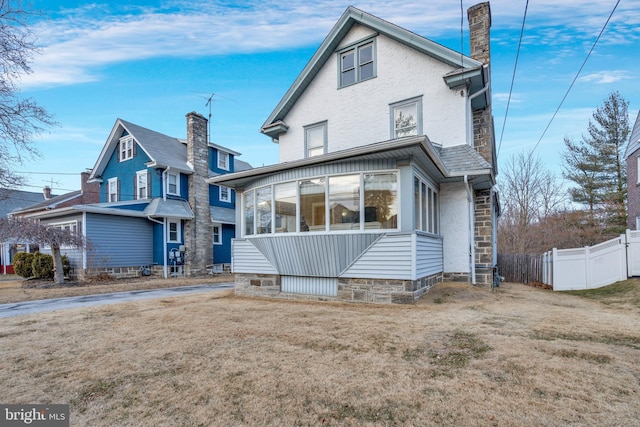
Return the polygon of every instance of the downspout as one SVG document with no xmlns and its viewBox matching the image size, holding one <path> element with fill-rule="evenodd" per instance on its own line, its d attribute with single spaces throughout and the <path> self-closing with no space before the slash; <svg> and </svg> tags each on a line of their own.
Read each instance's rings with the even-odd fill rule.
<svg viewBox="0 0 640 427">
<path fill-rule="evenodd" d="M 467 118 L 471 113 L 471 117 L 472 115 L 471 101 L 478 96 L 483 94 L 489 90 L 491 83 L 491 79 L 488 77 L 487 81 L 482 89 L 468 96 L 466 108 L 467 108 Z M 473 126 L 467 126 L 467 138 L 469 145 L 473 146 Z M 482 69 L 487 68 L 485 64 Z M 471 120 L 471 124 L 474 122 Z"/>
<path fill-rule="evenodd" d="M 465 173 L 464 178 L 465 187 L 467 191 L 467 195 L 469 215 L 469 237 L 468 241 L 469 247 L 470 265 L 471 279 L 472 285 L 476 285 L 475 255 L 475 247 L 474 236 L 475 232 L 474 227 L 473 196 L 470 187 L 472 186 L 468 181 L 468 175 Z"/>
</svg>

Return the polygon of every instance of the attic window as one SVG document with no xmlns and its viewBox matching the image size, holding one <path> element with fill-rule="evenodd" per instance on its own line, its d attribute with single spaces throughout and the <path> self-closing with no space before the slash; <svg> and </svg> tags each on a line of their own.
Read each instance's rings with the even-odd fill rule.
<svg viewBox="0 0 640 427">
<path fill-rule="evenodd" d="M 224 170 L 229 170 L 229 154 L 223 151 L 218 151 L 218 168 Z"/>
<path fill-rule="evenodd" d="M 341 50 L 338 52 L 339 58 L 339 87 L 343 87 L 369 79 L 376 76 L 375 55 L 375 40 L 368 39 L 357 43 Z"/>
<path fill-rule="evenodd" d="M 135 156 L 135 143 L 133 137 L 129 135 L 120 138 L 119 143 L 119 161 L 125 161 L 131 159 Z"/>
</svg>

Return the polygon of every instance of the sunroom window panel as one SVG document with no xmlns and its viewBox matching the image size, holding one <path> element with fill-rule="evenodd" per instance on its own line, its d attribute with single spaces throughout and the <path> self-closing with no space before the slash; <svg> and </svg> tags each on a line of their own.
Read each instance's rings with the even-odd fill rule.
<svg viewBox="0 0 640 427">
<path fill-rule="evenodd" d="M 427 188 L 425 183 L 421 183 L 421 203 L 422 217 L 421 228 L 419 228 L 423 231 L 427 231 L 427 222 L 428 218 L 427 203 Z"/>
<path fill-rule="evenodd" d="M 254 234 L 255 205 L 255 195 L 254 191 L 250 191 L 244 194 L 244 206 L 245 228 L 245 235 L 250 235 Z"/>
<path fill-rule="evenodd" d="M 414 229 L 420 229 L 421 210 L 420 209 L 421 204 L 420 203 L 420 182 L 418 178 L 414 178 Z"/>
<path fill-rule="evenodd" d="M 272 219 L 272 191 L 271 187 L 264 187 L 256 190 L 256 230 L 257 234 L 264 234 L 271 233 Z"/>
<path fill-rule="evenodd" d="M 285 183 L 274 185 L 275 211 L 275 232 L 279 233 L 296 232 L 297 183 L 293 182 Z"/>
<path fill-rule="evenodd" d="M 301 181 L 299 185 L 300 197 L 300 232 L 317 231 L 324 231 L 326 227 L 326 191 L 324 178 L 317 178 L 308 180 Z"/>
<path fill-rule="evenodd" d="M 329 195 L 330 217 L 330 230 L 344 230 L 359 229 L 360 219 L 360 175 L 349 175 L 347 176 L 338 176 L 329 178 Z"/>
<path fill-rule="evenodd" d="M 395 173 L 390 173 L 386 174 L 364 174 L 364 223 L 365 229 L 378 228 L 397 228 L 397 178 Z"/>
</svg>

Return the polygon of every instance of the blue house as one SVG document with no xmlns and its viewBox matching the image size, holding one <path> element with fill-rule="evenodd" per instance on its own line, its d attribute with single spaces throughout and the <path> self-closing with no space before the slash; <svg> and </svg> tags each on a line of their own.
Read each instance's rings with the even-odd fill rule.
<svg viewBox="0 0 640 427">
<path fill-rule="evenodd" d="M 89 176 L 89 182 L 99 182 L 99 203 L 77 205 L 31 215 L 46 223 L 75 230 L 84 236 L 88 243 L 86 249 L 70 248 L 64 249 L 79 275 L 92 275 L 103 272 L 122 277 L 139 275 L 141 265 L 160 271 L 165 276 L 178 274 L 197 275 L 208 271 L 230 269 L 231 257 L 231 240 L 235 235 L 235 191 L 227 187 L 207 184 L 207 179 L 223 174 L 250 169 L 250 165 L 237 159 L 240 153 L 209 142 L 207 135 L 207 120 L 198 113 L 188 113 L 187 118 L 187 139 L 173 138 L 118 118 Z"/>
</svg>

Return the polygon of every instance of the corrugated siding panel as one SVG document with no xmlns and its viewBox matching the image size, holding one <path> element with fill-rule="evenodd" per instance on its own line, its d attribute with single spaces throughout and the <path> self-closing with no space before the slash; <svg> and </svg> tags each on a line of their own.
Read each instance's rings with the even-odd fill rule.
<svg viewBox="0 0 640 427">
<path fill-rule="evenodd" d="M 419 278 L 432 275 L 443 271 L 443 243 L 442 238 L 416 234 L 416 266 L 417 278 Z"/>
<path fill-rule="evenodd" d="M 232 242 L 232 271 L 235 273 L 249 273 L 272 274 L 278 274 L 276 270 L 271 264 L 268 259 L 264 257 L 260 251 L 248 240 L 244 239 L 234 239 Z"/>
<path fill-rule="evenodd" d="M 390 234 L 384 236 L 376 242 L 356 261 L 342 274 L 342 277 L 355 278 L 403 279 L 404 280 L 412 280 L 412 234 Z"/>
<path fill-rule="evenodd" d="M 396 164 L 395 159 L 368 159 L 370 160 L 349 161 L 309 167 L 285 171 L 281 173 L 265 177 L 253 182 L 247 189 L 269 184 L 299 179 L 319 176 L 327 174 L 353 173 L 364 171 L 371 171 L 388 169 L 392 169 L 396 168 Z"/>
<path fill-rule="evenodd" d="M 309 295 L 330 296 L 337 296 L 337 278 L 306 277 L 288 276 L 281 276 L 281 291 L 284 292 Z"/>
<path fill-rule="evenodd" d="M 152 223 L 143 218 L 93 214 L 86 214 L 86 235 L 89 245 L 87 252 L 88 259 L 87 268 L 123 267 L 127 266 L 148 265 L 153 263 L 153 240 Z"/>
<path fill-rule="evenodd" d="M 261 238 L 248 238 L 260 252 L 280 274 L 286 275 L 297 276 L 337 277 L 374 242 L 382 237 L 381 233 L 319 234 L 311 235 L 273 236 Z M 236 257 L 234 252 L 234 262 L 240 261 Z M 243 262 L 251 262 L 250 258 Z"/>
</svg>

